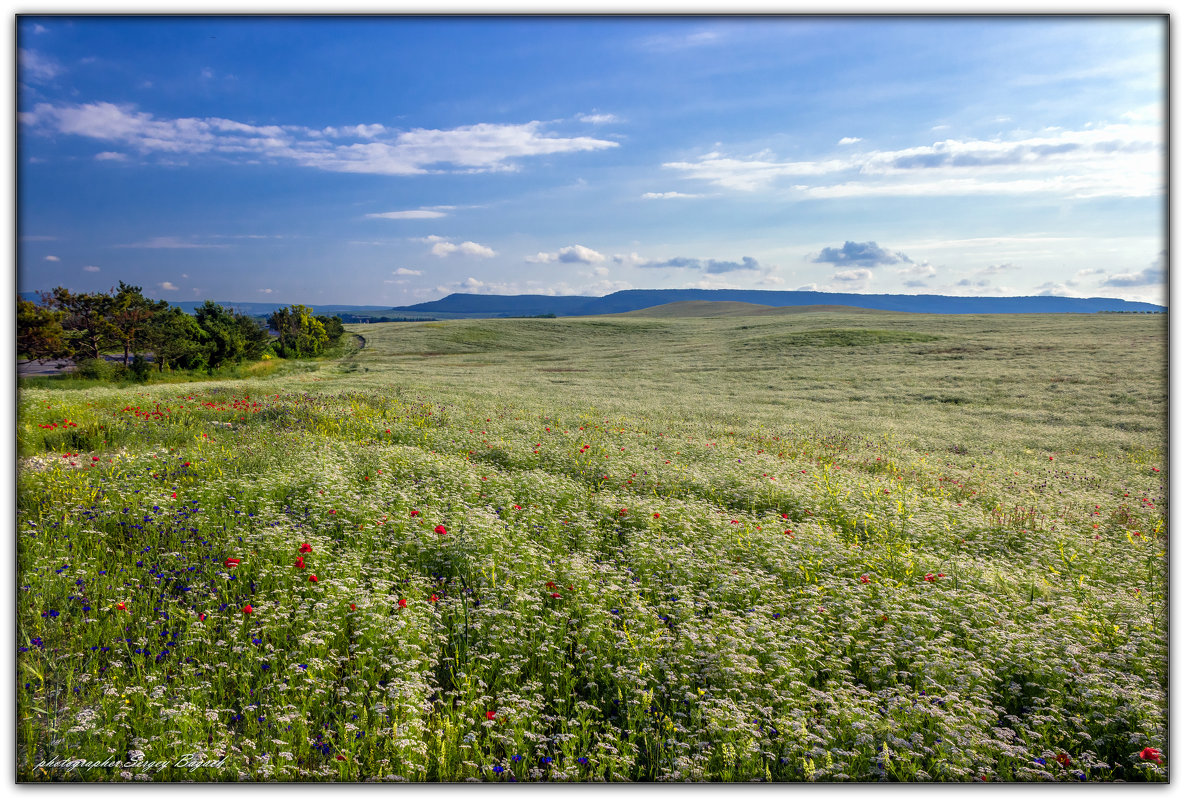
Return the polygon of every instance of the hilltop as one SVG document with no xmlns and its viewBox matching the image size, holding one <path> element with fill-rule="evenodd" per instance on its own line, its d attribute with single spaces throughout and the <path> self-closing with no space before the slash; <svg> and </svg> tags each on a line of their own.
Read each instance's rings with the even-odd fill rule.
<svg viewBox="0 0 1185 801">
<path fill-rule="evenodd" d="M 413 313 L 482 315 L 491 317 L 554 314 L 558 316 L 582 316 L 631 312 L 680 302 L 705 301 L 740 303 L 768 308 L 838 306 L 889 311 L 942 314 L 1151 312 L 1166 312 L 1166 307 L 1148 303 L 1109 298 L 1078 298 L 1047 296 L 983 297 L 927 295 L 866 294 L 802 291 L 663 289 L 659 290 L 624 290 L 602 297 L 575 296 L 451 294 L 439 300 L 395 308 L 392 312 Z"/>
</svg>

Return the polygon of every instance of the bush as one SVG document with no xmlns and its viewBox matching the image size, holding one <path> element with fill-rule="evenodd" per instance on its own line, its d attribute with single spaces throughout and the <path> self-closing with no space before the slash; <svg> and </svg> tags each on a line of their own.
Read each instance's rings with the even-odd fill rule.
<svg viewBox="0 0 1185 801">
<path fill-rule="evenodd" d="M 117 377 L 118 365 L 101 358 L 82 359 L 77 364 L 76 373 L 79 377 L 107 381 L 113 380 Z"/>
</svg>

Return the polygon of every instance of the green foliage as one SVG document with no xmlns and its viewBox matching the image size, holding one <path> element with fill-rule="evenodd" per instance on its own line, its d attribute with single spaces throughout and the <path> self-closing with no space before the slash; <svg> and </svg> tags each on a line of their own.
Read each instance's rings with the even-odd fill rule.
<svg viewBox="0 0 1185 801">
<path fill-rule="evenodd" d="M 313 316 L 311 309 L 302 305 L 280 308 L 268 318 L 268 324 L 279 333 L 276 348 L 277 354 L 284 358 L 299 358 L 319 355 L 330 343 L 330 336 L 322 319 Z M 341 321 L 337 319 L 336 330 L 341 328 Z M 340 339 L 340 329 L 338 335 Z"/>
<path fill-rule="evenodd" d="M 66 335 L 61 323 L 64 313 L 40 306 L 22 298 L 18 298 L 17 323 L 17 346 L 18 354 L 23 354 L 30 359 L 44 361 L 68 357 L 73 353 L 67 342 Z"/>
</svg>

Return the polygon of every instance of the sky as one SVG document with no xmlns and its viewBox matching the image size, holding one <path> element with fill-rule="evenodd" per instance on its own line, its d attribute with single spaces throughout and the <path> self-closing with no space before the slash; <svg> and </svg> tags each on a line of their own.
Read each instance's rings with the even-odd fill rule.
<svg viewBox="0 0 1185 801">
<path fill-rule="evenodd" d="M 27 290 L 106 291 L 122 280 L 163 299 L 396 306 L 437 299 L 453 292 L 604 295 L 621 289 L 700 287 L 916 294 L 1101 296 L 1166 303 L 1165 24 L 1163 17 L 270 17 L 266 18 L 21 16 L 17 19 L 18 286 Z"/>
</svg>

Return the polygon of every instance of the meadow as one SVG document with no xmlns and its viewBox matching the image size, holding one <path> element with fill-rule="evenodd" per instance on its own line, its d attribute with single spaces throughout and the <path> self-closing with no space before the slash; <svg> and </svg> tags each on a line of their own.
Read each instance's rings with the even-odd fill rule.
<svg viewBox="0 0 1185 801">
<path fill-rule="evenodd" d="M 942 316 L 834 310 L 759 314 L 725 308 L 714 316 L 683 316 L 678 309 L 591 318 L 476 320 L 348 326 L 361 348 L 335 359 L 276 367 L 264 378 L 126 387 L 41 383 L 22 386 L 18 399 L 17 775 L 19 780 L 495 781 L 1165 781 L 1167 774 L 1167 317 L 1159 314 Z"/>
</svg>

